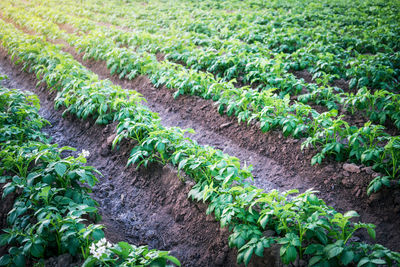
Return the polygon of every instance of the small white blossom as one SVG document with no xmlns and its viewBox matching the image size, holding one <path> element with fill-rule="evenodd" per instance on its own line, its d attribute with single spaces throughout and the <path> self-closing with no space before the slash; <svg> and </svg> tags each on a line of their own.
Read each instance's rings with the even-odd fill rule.
<svg viewBox="0 0 400 267">
<path fill-rule="evenodd" d="M 88 158 L 90 156 L 90 152 L 87 150 L 83 149 L 82 152 L 82 156 L 86 158 Z"/>
<path fill-rule="evenodd" d="M 90 247 L 90 252 L 95 258 L 99 259 L 105 254 L 110 254 L 109 248 L 113 248 L 113 244 L 109 242 L 104 238 L 102 238 L 96 243 L 92 243 L 92 245 Z"/>
<path fill-rule="evenodd" d="M 103 254 L 97 251 L 96 250 L 93 254 L 94 257 L 98 259 L 100 259 L 102 255 Z"/>
<path fill-rule="evenodd" d="M 96 249 L 96 247 L 94 243 L 92 243 L 92 245 L 90 247 L 90 253 L 93 254 L 95 253 Z"/>
<path fill-rule="evenodd" d="M 106 247 L 102 246 L 98 248 L 97 251 L 99 253 L 102 255 L 103 254 L 106 252 Z"/>
<path fill-rule="evenodd" d="M 106 238 L 103 238 L 99 240 L 97 244 L 97 246 L 99 246 L 100 247 L 105 245 L 107 241 Z"/>
</svg>

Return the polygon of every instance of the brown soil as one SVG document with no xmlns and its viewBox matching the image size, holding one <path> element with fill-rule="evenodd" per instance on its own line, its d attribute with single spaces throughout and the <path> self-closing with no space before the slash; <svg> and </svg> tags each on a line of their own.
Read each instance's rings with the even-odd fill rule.
<svg viewBox="0 0 400 267">
<path fill-rule="evenodd" d="M 349 92 L 350 90 L 349 85 L 349 81 L 346 80 L 342 78 L 340 79 L 338 79 L 334 81 L 332 85 L 342 89 L 346 92 Z"/>
<path fill-rule="evenodd" d="M 165 60 L 165 55 L 162 53 L 156 53 L 156 57 L 157 61 L 160 61 L 158 62 L 163 61 Z"/>
<path fill-rule="evenodd" d="M 68 24 L 64 23 L 65 24 L 58 24 L 59 28 L 70 34 L 75 34 L 79 35 L 79 31 L 78 31 L 72 26 Z"/>
<path fill-rule="evenodd" d="M 309 72 L 306 70 L 302 70 L 300 71 L 292 71 L 292 74 L 298 78 L 300 79 L 302 78 L 307 83 L 315 83 L 315 82 L 312 78 L 313 75 Z"/>
</svg>

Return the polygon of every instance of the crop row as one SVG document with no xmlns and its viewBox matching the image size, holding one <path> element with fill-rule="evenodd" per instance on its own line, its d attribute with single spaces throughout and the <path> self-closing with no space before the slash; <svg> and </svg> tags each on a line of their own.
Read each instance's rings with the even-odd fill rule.
<svg viewBox="0 0 400 267">
<path fill-rule="evenodd" d="M 0 86 L 0 183 L 4 184 L 2 198 L 14 193 L 16 197 L 12 209 L 8 212 L 7 221 L 9 228 L 3 229 L 0 238 L 0 246 L 7 246 L 9 252 L 0 258 L 0 266 L 27 266 L 39 263 L 52 256 L 68 253 L 73 256 L 81 256 L 85 261 L 83 266 L 94 266 L 100 264 L 109 264 L 122 266 L 149 265 L 166 266 L 167 259 L 179 265 L 179 261 L 166 252 L 154 250 L 150 250 L 145 246 L 136 247 L 125 242 L 112 244 L 104 239 L 103 225 L 89 223 L 100 218 L 96 207 L 98 204 L 88 195 L 91 191 L 84 183 L 91 187 L 98 181 L 94 174 L 101 174 L 91 166 L 84 166 L 88 152 L 84 151 L 77 157 L 61 158 L 61 151 L 74 150 L 70 147 L 60 147 L 51 144 L 40 128 L 49 123 L 38 115 L 39 106 L 39 100 L 34 94 L 4 88 Z"/>
<path fill-rule="evenodd" d="M 182 62 L 196 70 L 206 70 L 216 76 L 216 81 L 228 82 L 232 79 L 237 79 L 246 84 L 258 84 L 258 90 L 277 90 L 282 99 L 286 94 L 295 95 L 302 93 L 297 99 L 303 103 L 313 102 L 317 104 L 326 106 L 329 110 L 337 109 L 342 105 L 352 112 L 359 110 L 364 111 L 368 118 L 379 124 L 391 123 L 400 130 L 400 95 L 384 89 L 376 90 L 373 93 L 365 87 L 361 87 L 357 93 L 348 93 L 337 87 L 332 87 L 328 84 L 331 78 L 323 73 L 314 76 L 319 84 L 307 83 L 288 72 L 293 62 L 285 60 L 288 56 L 282 53 L 278 54 L 261 48 L 255 44 L 249 45 L 236 40 L 225 40 L 222 44 L 214 45 L 212 49 L 203 50 L 188 39 L 176 36 L 168 37 L 141 32 L 128 32 L 112 28 L 108 28 L 97 25 L 89 20 L 79 19 L 66 15 L 67 19 L 59 12 L 57 16 L 57 23 L 69 22 L 80 30 L 97 29 L 117 42 L 128 46 L 132 49 L 149 51 L 151 53 L 161 52 L 166 53 L 166 59 Z M 42 16 L 48 17 L 51 12 L 48 8 L 35 6 L 33 12 Z M 363 66 L 369 65 L 363 62 Z M 355 64 L 351 64 L 355 69 Z"/>
<path fill-rule="evenodd" d="M 188 194 L 194 199 L 208 202 L 207 213 L 213 213 L 220 222 L 222 227 L 228 226 L 233 232 L 229 238 L 229 245 L 238 249 L 238 261 L 248 264 L 253 254 L 262 256 L 264 249 L 275 243 L 280 244 L 280 254 L 284 263 L 290 263 L 299 258 L 309 260 L 309 265 L 345 265 L 356 262 L 360 266 L 373 266 L 384 263 L 391 265 L 400 262 L 400 254 L 389 250 L 380 245 L 371 245 L 352 241 L 351 237 L 358 229 L 366 228 L 371 237 L 375 237 L 374 226 L 370 224 L 355 223 L 350 220 L 358 215 L 353 211 L 343 214 L 337 212 L 315 196 L 311 190 L 298 195 L 296 189 L 282 194 L 275 190 L 267 193 L 248 184 L 247 180 L 253 178 L 249 168 L 241 168 L 238 159 L 225 154 L 220 151 L 207 146 L 199 146 L 196 142 L 184 137 L 185 131 L 179 128 L 166 128 L 161 125 L 158 115 L 150 111 L 140 103 L 141 98 L 133 91 L 127 91 L 115 86 L 108 80 L 102 81 L 77 62 L 69 55 L 60 51 L 58 47 L 47 43 L 42 38 L 24 34 L 9 24 L 0 21 L 2 46 L 26 69 L 33 72 L 52 89 L 59 91 L 55 100 L 56 107 L 65 106 L 66 111 L 80 118 L 94 117 L 98 123 L 108 123 L 118 120 L 117 135 L 113 142 L 114 147 L 124 138 L 134 140 L 137 144 L 133 149 L 127 163 L 147 166 L 150 162 L 171 163 L 190 177 L 197 183 Z M 270 229 L 275 233 L 270 236 L 264 236 L 264 229 Z"/>
<path fill-rule="evenodd" d="M 277 128 L 281 128 L 285 136 L 291 135 L 297 138 L 308 137 L 303 143 L 302 147 L 312 146 L 320 150 L 312 159 L 312 164 L 321 163 L 325 157 L 332 156 L 341 161 L 349 160 L 362 163 L 373 167 L 384 174 L 375 178 L 369 186 L 368 193 L 378 191 L 383 185 L 390 186 L 390 180 L 399 178 L 400 154 L 400 137 L 391 137 L 386 134 L 382 126 L 372 124 L 368 122 L 361 128 L 351 126 L 339 117 L 336 110 L 322 113 L 318 113 L 309 106 L 300 103 L 290 104 L 289 97 L 281 98 L 273 95 L 271 91 L 263 91 L 259 92 L 251 89 L 235 88 L 230 82 L 206 83 L 207 80 L 213 80 L 214 78 L 193 70 L 187 70 L 181 66 L 167 61 L 158 62 L 154 56 L 145 52 L 137 52 L 116 46 L 106 35 L 93 29 L 88 35 L 79 36 L 56 30 L 50 34 L 46 34 L 48 29 L 58 29 L 55 25 L 36 17 L 22 14 L 15 11 L 8 14 L 14 21 L 22 26 L 49 36 L 60 36 L 85 53 L 85 57 L 106 61 L 111 73 L 119 73 L 121 77 L 133 78 L 138 74 L 147 74 L 156 86 L 165 85 L 169 88 L 176 88 L 175 96 L 186 93 L 198 95 L 207 99 L 211 98 L 216 101 L 220 112 L 237 116 L 240 121 L 258 120 L 261 130 L 265 132 Z"/>
</svg>

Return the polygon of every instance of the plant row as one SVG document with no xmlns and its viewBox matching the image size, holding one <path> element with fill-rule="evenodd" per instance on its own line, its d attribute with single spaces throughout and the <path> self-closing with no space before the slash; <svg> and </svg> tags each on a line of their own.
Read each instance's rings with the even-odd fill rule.
<svg viewBox="0 0 400 267">
<path fill-rule="evenodd" d="M 393 265 L 400 262 L 400 254 L 387 249 L 380 245 L 369 245 L 365 243 L 355 242 L 351 238 L 358 229 L 365 228 L 371 236 L 375 238 L 374 225 L 351 221 L 357 214 L 353 211 L 343 214 L 337 212 L 315 196 L 314 192 L 310 191 L 300 194 L 295 190 L 284 193 L 280 193 L 275 190 L 267 193 L 248 184 L 247 180 L 253 178 L 249 168 L 241 167 L 238 159 L 207 146 L 201 146 L 184 136 L 185 130 L 176 127 L 166 128 L 161 125 L 159 117 L 140 104 L 136 92 L 123 90 L 119 87 L 112 85 L 110 81 L 100 81 L 95 75 L 84 68 L 69 55 L 60 51 L 56 46 L 47 43 L 41 38 L 24 34 L 10 25 L 0 21 L 2 45 L 30 71 L 35 72 L 51 89 L 59 91 L 55 100 L 57 106 L 64 106 L 66 111 L 81 118 L 92 117 L 99 123 L 109 123 L 118 120 L 117 135 L 113 142 L 113 147 L 117 146 L 125 138 L 135 140 L 137 144 L 133 149 L 127 163 L 146 166 L 153 161 L 163 164 L 171 163 L 197 182 L 188 195 L 199 201 L 208 201 L 208 213 L 213 213 L 223 228 L 228 226 L 232 233 L 229 238 L 229 245 L 238 249 L 238 262 L 248 264 L 253 255 L 262 256 L 264 249 L 275 243 L 280 244 L 280 254 L 284 263 L 294 262 L 297 258 L 308 260 L 311 266 L 330 265 L 347 265 L 353 263 L 363 266 L 373 266 L 381 264 Z M 273 234 L 269 236 L 264 235 L 266 229 L 272 230 Z"/>
<path fill-rule="evenodd" d="M 39 106 L 39 99 L 33 94 L 5 88 L 0 86 L 0 183 L 4 184 L 2 198 L 15 194 L 15 200 L 7 216 L 8 228 L 2 230 L 0 237 L 0 246 L 8 247 L 8 253 L 0 257 L 0 266 L 42 266 L 47 258 L 67 253 L 75 257 L 85 266 L 96 266 L 100 265 L 109 266 L 136 266 L 140 265 L 161 266 L 166 266 L 168 260 L 180 266 L 179 261 L 166 252 L 154 250 L 149 250 L 147 246 L 136 247 L 125 242 L 112 244 L 105 239 L 102 225 L 90 223 L 100 218 L 97 208 L 98 204 L 89 196 L 90 189 L 98 181 L 94 174 L 101 174 L 91 166 L 85 166 L 88 151 L 84 151 L 77 157 L 62 157 L 61 152 L 68 150 L 76 150 L 70 147 L 59 148 L 56 144 L 51 144 L 40 128 L 49 123 L 38 115 Z"/>
</svg>

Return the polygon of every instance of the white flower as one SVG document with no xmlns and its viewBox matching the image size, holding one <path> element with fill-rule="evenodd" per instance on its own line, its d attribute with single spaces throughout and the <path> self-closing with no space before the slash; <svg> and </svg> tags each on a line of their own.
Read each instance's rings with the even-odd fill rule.
<svg viewBox="0 0 400 267">
<path fill-rule="evenodd" d="M 90 152 L 87 150 L 83 149 L 82 152 L 82 156 L 86 158 L 88 158 L 90 156 Z"/>
<path fill-rule="evenodd" d="M 106 251 L 106 247 L 102 246 L 97 249 L 97 253 L 100 253 L 101 255 L 105 253 Z"/>
<path fill-rule="evenodd" d="M 92 244 L 90 247 L 90 252 L 95 258 L 99 259 L 105 254 L 109 255 L 111 253 L 108 249 L 113 247 L 113 244 L 109 242 L 104 238 L 102 238 L 96 243 L 92 243 Z"/>
<path fill-rule="evenodd" d="M 92 245 L 90 247 L 90 253 L 93 254 L 96 252 L 96 247 L 94 243 L 92 243 Z"/>
<path fill-rule="evenodd" d="M 102 255 L 103 254 L 98 252 L 100 251 L 95 251 L 93 254 L 94 257 L 98 259 L 100 259 Z"/>
<path fill-rule="evenodd" d="M 101 247 L 102 246 L 106 245 L 107 240 L 105 239 L 107 238 L 103 238 L 99 240 L 97 244 L 97 246 Z"/>
</svg>

